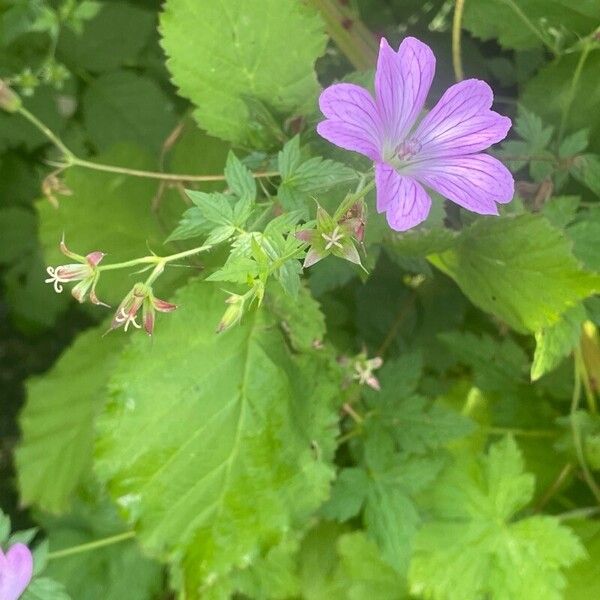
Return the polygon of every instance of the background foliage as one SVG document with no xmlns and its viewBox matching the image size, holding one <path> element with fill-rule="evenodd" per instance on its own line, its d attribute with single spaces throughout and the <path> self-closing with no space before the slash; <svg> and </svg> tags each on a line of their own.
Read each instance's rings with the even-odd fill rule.
<svg viewBox="0 0 600 600">
<path fill-rule="evenodd" d="M 252 598 L 257 599 L 586 599 L 600 595 L 600 511 L 600 337 L 600 114 L 600 4 L 595 0 L 431 0 L 166 0 L 6 0 L 0 3 L 0 75 L 21 97 L 26 108 L 62 139 L 78 160 L 57 174 L 49 164 L 66 159 L 45 134 L 17 113 L 0 112 L 0 545 L 19 540 L 35 548 L 35 578 L 23 598 L 43 600 Z M 499 217 L 475 217 L 439 200 L 423 226 L 401 235 L 388 230 L 369 196 L 364 248 L 347 247 L 302 271 L 305 246 L 293 235 L 303 223 L 315 224 L 315 198 L 323 209 L 317 225 L 327 226 L 344 196 L 355 191 L 369 165 L 315 136 L 319 88 L 341 78 L 370 84 L 379 35 L 396 45 L 407 34 L 431 44 L 439 62 L 431 102 L 455 79 L 455 71 L 491 82 L 498 112 L 512 116 L 514 126 L 508 140 L 492 151 L 514 171 L 518 194 Z M 110 333 L 106 309 L 76 304 L 43 283 L 46 266 L 65 262 L 57 247 L 62 234 L 78 254 L 102 249 L 112 262 L 184 252 L 201 239 L 219 247 L 170 266 L 155 285 L 157 295 L 181 305 L 173 315 L 160 315 L 155 335 Z M 111 270 L 101 277 L 97 295 L 117 306 L 138 276 Z M 373 389 L 358 383 L 373 356 L 384 358 Z M 158 172 L 158 177 L 143 177 L 131 170 Z"/>
</svg>

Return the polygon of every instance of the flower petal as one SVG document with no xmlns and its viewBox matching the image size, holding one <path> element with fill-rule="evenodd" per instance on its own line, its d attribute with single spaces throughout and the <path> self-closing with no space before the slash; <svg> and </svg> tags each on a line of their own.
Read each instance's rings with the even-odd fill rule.
<svg viewBox="0 0 600 600">
<path fill-rule="evenodd" d="M 33 560 L 31 552 L 27 546 L 20 543 L 11 546 L 3 558 L 0 574 L 0 597 L 4 600 L 17 600 L 25 590 L 31 580 L 33 571 Z"/>
<path fill-rule="evenodd" d="M 424 105 L 435 71 L 435 56 L 427 45 L 412 37 L 406 37 L 396 53 L 385 39 L 381 39 L 375 79 L 376 101 L 385 128 L 388 150 L 393 150 L 397 144 L 401 142 L 413 125 Z"/>
<path fill-rule="evenodd" d="M 461 206 L 471 211 L 481 214 L 498 214 L 496 203 L 507 203 L 512 200 L 514 193 L 514 179 L 509 170 L 498 160 L 486 154 L 467 155 L 468 156 L 431 159 L 418 163 L 418 172 L 412 173 L 420 182 Z"/>
<path fill-rule="evenodd" d="M 469 79 L 460 82 L 450 87 L 435 106 L 422 121 L 411 138 L 420 144 L 419 156 L 452 156 L 463 155 L 479 152 L 504 139 L 511 126 L 511 120 L 490 110 L 493 100 L 493 93 L 488 84 L 481 80 Z"/>
<path fill-rule="evenodd" d="M 405 231 L 424 221 L 428 216 L 431 206 L 431 199 L 421 185 L 411 177 L 400 175 L 395 169 L 384 163 L 378 163 L 375 167 L 377 194 L 377 209 L 380 213 L 385 211 L 388 223 L 393 230 L 400 231 Z"/>
<path fill-rule="evenodd" d="M 343 83 L 330 86 L 321 93 L 319 101 L 320 109 L 327 119 L 317 124 L 317 130 L 320 135 L 332 143 L 345 149 L 362 153 L 374 161 L 380 159 L 383 136 L 383 128 L 376 105 L 368 91 L 356 85 Z"/>
</svg>

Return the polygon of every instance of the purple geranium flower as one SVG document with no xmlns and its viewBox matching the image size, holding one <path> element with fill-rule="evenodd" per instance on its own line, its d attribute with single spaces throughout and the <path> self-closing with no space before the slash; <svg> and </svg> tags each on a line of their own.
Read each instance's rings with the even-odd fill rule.
<svg viewBox="0 0 600 600">
<path fill-rule="evenodd" d="M 492 89 L 482 80 L 468 79 L 451 86 L 432 110 L 416 125 L 417 120 L 423 108 L 435 72 L 435 57 L 427 45 L 412 37 L 406 37 L 396 53 L 384 38 L 381 42 L 375 78 L 375 99 L 362 87 L 351 84 L 335 84 L 324 90 L 320 97 L 320 108 L 327 119 L 318 124 L 317 131 L 322 137 L 343 148 L 359 152 L 374 161 L 378 212 L 385 212 L 391 229 L 403 231 L 415 226 L 427 218 L 432 202 L 423 186 L 430 188 L 463 207 L 479 214 L 498 214 L 497 203 L 507 203 L 513 198 L 514 180 L 507 168 L 495 158 L 480 152 L 505 138 L 511 125 L 510 119 L 490 110 L 493 99 Z"/>
</svg>

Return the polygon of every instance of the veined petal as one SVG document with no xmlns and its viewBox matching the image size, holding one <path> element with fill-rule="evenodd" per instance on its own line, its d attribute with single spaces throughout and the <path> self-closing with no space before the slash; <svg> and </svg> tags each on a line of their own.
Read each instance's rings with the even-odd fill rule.
<svg viewBox="0 0 600 600">
<path fill-rule="evenodd" d="M 431 199 L 421 185 L 411 177 L 401 175 L 392 167 L 384 163 L 377 163 L 375 167 L 377 194 L 377 212 L 386 212 L 387 221 L 391 228 L 397 231 L 405 231 L 417 225 L 426 219 L 431 207 Z"/>
<path fill-rule="evenodd" d="M 490 110 L 493 100 L 493 93 L 488 84 L 483 81 L 469 78 L 450 87 L 435 106 L 422 121 L 411 138 L 420 144 L 419 157 L 459 156 L 479 152 L 504 139 L 511 126 L 511 120 Z"/>
<path fill-rule="evenodd" d="M 498 160 L 486 154 L 473 155 L 432 159 L 420 162 L 413 174 L 420 182 L 461 206 L 471 211 L 481 214 L 498 214 L 497 203 L 507 203 L 512 200 L 514 193 L 514 179 L 509 170 Z"/>
<path fill-rule="evenodd" d="M 383 143 L 383 126 L 375 103 L 368 91 L 358 85 L 341 83 L 333 85 L 325 89 L 320 95 L 319 104 L 321 110 L 327 119 L 317 125 L 317 130 L 320 135 L 337 146 L 364 154 L 372 160 L 379 160 Z"/>
<path fill-rule="evenodd" d="M 385 129 L 388 148 L 392 149 L 401 142 L 413 125 L 423 107 L 433 79 L 436 61 L 432 51 L 427 45 L 412 37 L 407 37 L 402 42 L 397 52 L 393 50 L 385 39 L 381 39 L 375 79 L 376 101 Z"/>
</svg>

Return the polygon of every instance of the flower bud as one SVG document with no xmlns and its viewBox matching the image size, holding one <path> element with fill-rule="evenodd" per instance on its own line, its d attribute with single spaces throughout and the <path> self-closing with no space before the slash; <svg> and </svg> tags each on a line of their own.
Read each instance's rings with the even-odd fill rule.
<svg viewBox="0 0 600 600">
<path fill-rule="evenodd" d="M 21 107 L 22 103 L 20 98 L 4 81 L 0 80 L 0 108 L 8 112 L 13 113 L 18 111 Z"/>
<path fill-rule="evenodd" d="M 218 326 L 216 332 L 220 333 L 233 326 L 239 322 L 243 316 L 246 299 L 246 296 L 242 296 L 237 294 L 232 294 L 224 301 L 229 305 L 224 313 Z"/>
</svg>

